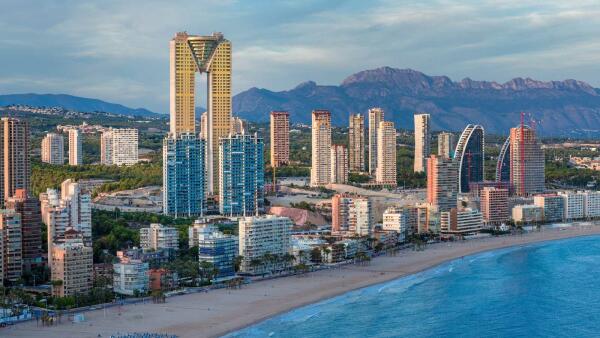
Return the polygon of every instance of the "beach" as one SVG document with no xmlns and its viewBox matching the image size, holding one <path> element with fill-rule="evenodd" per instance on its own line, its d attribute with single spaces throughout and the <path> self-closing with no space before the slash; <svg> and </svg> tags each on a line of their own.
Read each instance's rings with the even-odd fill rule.
<svg viewBox="0 0 600 338">
<path fill-rule="evenodd" d="M 237 290 L 220 289 L 208 292 L 168 298 L 165 304 L 146 303 L 85 312 L 85 321 L 71 324 L 66 317 L 62 319 L 62 324 L 49 327 L 38 326 L 35 320 L 0 329 L 0 337 L 108 337 L 117 333 L 136 332 L 166 333 L 183 337 L 218 337 L 287 311 L 360 288 L 395 279 L 427 269 L 453 259 L 480 252 L 507 247 L 580 236 L 600 234 L 600 226 L 588 225 L 546 229 L 521 235 L 483 238 L 457 242 L 431 244 L 423 251 L 403 250 L 394 256 L 383 256 L 373 259 L 369 265 L 348 265 L 314 272 L 299 276 L 292 276 L 256 282 Z"/>
</svg>

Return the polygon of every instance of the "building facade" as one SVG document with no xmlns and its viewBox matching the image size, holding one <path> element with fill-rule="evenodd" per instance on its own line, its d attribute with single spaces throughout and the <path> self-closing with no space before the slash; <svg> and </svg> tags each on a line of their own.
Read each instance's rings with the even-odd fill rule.
<svg viewBox="0 0 600 338">
<path fill-rule="evenodd" d="M 456 145 L 456 137 L 453 133 L 443 132 L 438 135 L 438 156 L 449 158 L 454 158 L 454 152 Z"/>
<path fill-rule="evenodd" d="M 289 113 L 285 111 L 272 111 L 270 114 L 270 131 L 271 139 L 270 146 L 271 166 L 274 168 L 289 164 L 289 140 L 290 136 L 289 131 Z"/>
<path fill-rule="evenodd" d="M 587 216 L 585 212 L 586 208 L 586 194 L 582 192 L 560 192 L 557 194 L 563 198 L 564 208 L 563 220 L 575 220 L 582 219 Z"/>
<path fill-rule="evenodd" d="M 397 186 L 397 170 L 396 147 L 396 131 L 393 122 L 387 121 L 380 122 L 377 134 L 377 158 L 376 179 L 376 183 L 382 185 L 393 186 Z"/>
<path fill-rule="evenodd" d="M 205 262 L 211 263 L 213 267 L 217 269 L 218 273 L 215 277 L 219 279 L 235 276 L 235 260 L 239 253 L 238 242 L 238 238 L 231 235 L 226 235 L 219 231 L 208 226 L 205 231 L 199 232 L 197 241 L 198 249 L 198 258 L 200 263 Z"/>
<path fill-rule="evenodd" d="M 165 226 L 161 224 L 153 223 L 147 228 L 140 228 L 140 246 L 144 249 L 151 249 L 156 251 L 160 249 L 175 250 L 179 249 L 179 240 L 177 228 Z"/>
<path fill-rule="evenodd" d="M 374 217 L 373 212 L 372 203 L 370 199 L 366 197 L 360 197 L 354 199 L 354 204 L 356 223 L 355 233 L 359 236 L 369 236 L 373 233 L 374 223 Z"/>
<path fill-rule="evenodd" d="M 426 162 L 429 155 L 431 151 L 431 139 L 430 114 L 414 114 L 414 136 L 415 140 L 414 167 L 414 172 L 426 172 Z"/>
<path fill-rule="evenodd" d="M 458 163 L 452 159 L 440 156 L 431 155 L 428 159 L 427 168 L 427 202 L 437 207 L 440 212 L 445 211 L 449 211 L 454 208 L 457 208 L 458 194 Z"/>
<path fill-rule="evenodd" d="M 69 141 L 69 165 L 74 166 L 82 165 L 83 163 L 82 135 L 78 129 L 69 129 L 68 133 Z"/>
<path fill-rule="evenodd" d="M 543 192 L 545 189 L 545 178 L 544 174 L 545 166 L 545 159 L 544 152 L 539 141 L 538 141 L 534 130 L 527 126 L 515 128 L 511 128 L 510 135 L 510 181 L 514 188 L 517 195 L 524 196 Z"/>
<path fill-rule="evenodd" d="M 203 215 L 206 211 L 206 185 L 205 180 L 206 176 L 205 165 L 205 141 L 197 137 L 191 133 L 181 133 L 177 135 L 169 134 L 163 141 L 163 213 L 170 216 L 179 217 L 190 217 Z"/>
<path fill-rule="evenodd" d="M 39 267 L 44 266 L 42 246 L 42 224 L 40 208 L 40 201 L 28 195 L 24 189 L 17 189 L 15 195 L 6 200 L 6 209 L 13 210 L 21 216 L 21 234 L 23 271 L 30 271 L 35 267 Z"/>
<path fill-rule="evenodd" d="M 170 42 L 170 128 L 171 134 L 188 133 L 195 134 L 195 76 L 196 72 L 207 74 L 207 113 L 206 154 L 207 189 L 210 194 L 218 192 L 218 166 L 219 140 L 223 137 L 227 137 L 231 131 L 231 108 L 232 104 L 231 87 L 232 70 L 231 66 L 232 56 L 232 50 L 231 43 L 220 33 L 215 33 L 209 36 L 189 35 L 185 32 L 179 32 Z"/>
<path fill-rule="evenodd" d="M 508 189 L 489 187 L 484 187 L 481 192 L 481 210 L 484 221 L 488 224 L 500 224 L 507 221 L 509 219 L 508 200 L 509 193 Z"/>
<path fill-rule="evenodd" d="M 263 140 L 255 134 L 237 134 L 221 139 L 219 156 L 220 160 L 219 171 L 219 190 L 220 194 L 219 207 L 220 214 L 229 216 L 240 215 L 249 216 L 261 211 L 264 207 L 264 147 Z"/>
<path fill-rule="evenodd" d="M 23 272 L 22 234 L 22 230 L 21 215 L 13 210 L 5 209 L 0 210 L 0 250 L 2 277 L 3 281 L 14 283 L 20 280 Z"/>
<path fill-rule="evenodd" d="M 331 150 L 331 183 L 342 184 L 346 184 L 348 181 L 348 150 L 345 146 L 341 145 L 332 145 Z"/>
<path fill-rule="evenodd" d="M 138 163 L 138 130 L 133 128 L 123 128 L 119 129 L 115 128 L 111 128 L 108 130 L 103 132 L 101 136 L 101 163 L 107 165 L 132 165 Z"/>
<path fill-rule="evenodd" d="M 348 148 L 349 158 L 349 171 L 354 172 L 365 172 L 365 123 L 364 116 L 358 113 L 350 115 L 349 122 L 349 130 L 348 134 L 349 138 Z"/>
<path fill-rule="evenodd" d="M 14 118 L 5 118 L 1 118 L 2 124 L 0 139 L 3 153 L 0 157 L 0 165 L 2 168 L 3 181 L 0 187 L 0 203 L 4 204 L 5 200 L 14 195 L 17 189 L 22 189 L 29 190 L 30 186 L 31 172 L 31 168 L 29 155 L 30 137 L 29 125 L 27 121 Z"/>
<path fill-rule="evenodd" d="M 337 194 L 332 197 L 332 233 L 343 233 L 352 231 L 355 231 L 356 227 L 356 215 L 354 211 L 354 196 L 347 195 L 343 194 Z"/>
<path fill-rule="evenodd" d="M 65 232 L 65 237 L 62 242 L 51 246 L 49 261 L 51 269 L 52 295 L 58 297 L 73 296 L 87 294 L 91 290 L 93 283 L 93 248 L 85 245 L 81 234 L 75 230 L 70 229 Z"/>
<path fill-rule="evenodd" d="M 324 186 L 330 183 L 331 179 L 331 115 L 329 111 L 323 110 L 314 110 L 312 113 L 312 155 L 311 159 L 312 163 L 311 168 L 311 175 L 310 186 L 315 187 Z"/>
<path fill-rule="evenodd" d="M 564 216 L 564 202 L 563 197 L 555 194 L 543 194 L 534 196 L 534 205 L 543 208 L 543 217 L 544 221 L 549 222 L 558 221 L 562 221 Z"/>
<path fill-rule="evenodd" d="M 118 294 L 133 296 L 146 294 L 149 290 L 149 264 L 140 260 L 123 259 L 121 262 L 113 264 L 113 291 Z"/>
<path fill-rule="evenodd" d="M 478 233 L 483 227 L 483 218 L 480 211 L 472 209 L 459 209 L 455 208 L 449 211 L 441 212 L 441 231 L 442 235 L 453 236 L 464 236 Z"/>
<path fill-rule="evenodd" d="M 268 265 L 264 261 L 263 264 L 255 264 L 262 260 L 265 254 L 277 255 L 280 256 L 291 253 L 291 236 L 292 222 L 289 218 L 271 215 L 264 216 L 244 217 L 239 219 L 239 255 L 243 257 L 241 265 L 241 272 L 253 274 L 264 272 L 270 269 L 276 269 L 277 266 Z"/>
<path fill-rule="evenodd" d="M 470 183 L 475 182 L 480 182 L 484 181 L 485 137 L 483 126 L 469 124 L 462 133 L 458 141 L 454 157 L 459 164 L 459 193 L 466 193 L 470 191 Z"/>
<path fill-rule="evenodd" d="M 41 161 L 45 163 L 56 165 L 64 165 L 64 137 L 55 133 L 48 133 L 43 139 L 41 145 Z"/>
<path fill-rule="evenodd" d="M 539 222 L 543 221 L 543 216 L 544 208 L 536 205 L 517 205 L 512 208 L 512 218 L 515 223 L 522 223 Z"/>
<path fill-rule="evenodd" d="M 371 175 L 375 175 L 377 166 L 378 136 L 378 132 L 379 126 L 381 121 L 384 121 L 384 113 L 383 109 L 379 108 L 371 108 L 368 112 L 368 138 L 369 136 L 368 145 L 368 152 L 369 172 Z"/>
</svg>

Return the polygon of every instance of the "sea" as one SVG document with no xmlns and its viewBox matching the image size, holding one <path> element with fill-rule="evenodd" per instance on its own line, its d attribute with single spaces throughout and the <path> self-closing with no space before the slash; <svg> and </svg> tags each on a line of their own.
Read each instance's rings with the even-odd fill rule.
<svg viewBox="0 0 600 338">
<path fill-rule="evenodd" d="M 420 273 L 354 291 L 282 314 L 231 334 L 226 337 L 473 337 L 600 337 L 600 236 L 590 236 L 527 245 L 486 252 L 453 260 Z"/>
</svg>

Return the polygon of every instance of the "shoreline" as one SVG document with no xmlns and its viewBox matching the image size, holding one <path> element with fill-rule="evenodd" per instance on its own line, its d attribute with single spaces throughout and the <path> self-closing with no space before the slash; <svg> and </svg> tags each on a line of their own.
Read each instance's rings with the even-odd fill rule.
<svg viewBox="0 0 600 338">
<path fill-rule="evenodd" d="M 85 322 L 72 324 L 65 318 L 62 324 L 50 327 L 37 327 L 35 320 L 0 330 L 3 336 L 14 337 L 95 337 L 128 332 L 145 332 L 166 333 L 184 337 L 221 337 L 252 326 L 270 318 L 362 288 L 388 282 L 431 269 L 450 261 L 474 254 L 505 248 L 585 236 L 600 235 L 600 225 L 586 225 L 576 225 L 566 228 L 555 228 L 519 235 L 483 238 L 457 242 L 446 242 L 429 245 L 424 251 L 403 250 L 395 256 L 381 256 L 372 260 L 370 265 L 349 265 L 313 272 L 299 276 L 291 276 L 256 282 L 237 290 L 220 289 L 204 294 L 192 294 L 170 298 L 163 304 L 145 303 L 85 312 Z"/>
</svg>

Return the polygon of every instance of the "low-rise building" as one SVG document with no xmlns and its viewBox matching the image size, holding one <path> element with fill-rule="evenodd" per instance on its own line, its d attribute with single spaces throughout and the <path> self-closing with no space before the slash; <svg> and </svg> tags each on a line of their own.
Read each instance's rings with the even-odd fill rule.
<svg viewBox="0 0 600 338">
<path fill-rule="evenodd" d="M 555 194 L 542 194 L 534 196 L 534 204 L 542 208 L 543 210 L 543 217 L 544 221 L 549 222 L 558 221 L 562 221 L 564 217 L 564 202 L 563 197 Z"/>
<path fill-rule="evenodd" d="M 520 223 L 541 222 L 543 219 L 543 208 L 539 206 L 535 205 L 515 205 L 512 210 L 512 218 L 515 223 Z"/>
<path fill-rule="evenodd" d="M 198 253 L 199 263 L 207 262 L 212 264 L 218 271 L 215 277 L 219 279 L 235 276 L 235 266 L 234 261 L 238 254 L 238 238 L 231 235 L 226 235 L 216 229 L 215 227 L 207 226 L 205 231 L 199 232 L 197 237 Z"/>
<path fill-rule="evenodd" d="M 147 293 L 149 289 L 149 264 L 140 260 L 124 259 L 120 262 L 113 265 L 114 272 L 113 275 L 113 289 L 115 293 L 132 296 L 135 295 L 142 295 Z"/>
<path fill-rule="evenodd" d="M 472 209 L 463 209 L 461 210 L 454 208 L 449 211 L 441 213 L 441 231 L 442 235 L 461 236 L 470 235 L 478 233 L 483 227 L 483 218 L 480 211 Z"/>
</svg>

